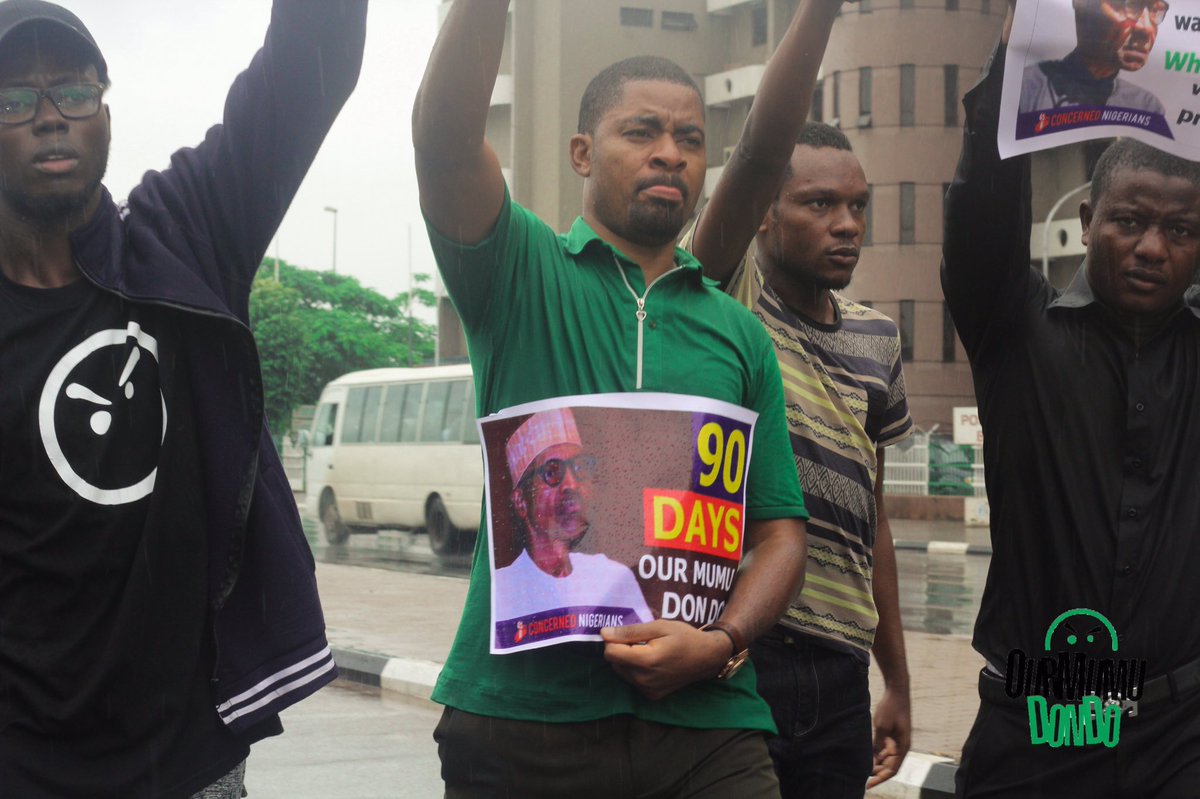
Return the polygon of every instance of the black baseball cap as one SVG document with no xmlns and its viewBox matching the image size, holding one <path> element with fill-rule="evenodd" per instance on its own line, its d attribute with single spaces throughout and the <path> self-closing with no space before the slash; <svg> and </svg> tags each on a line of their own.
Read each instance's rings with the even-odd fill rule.
<svg viewBox="0 0 1200 799">
<path fill-rule="evenodd" d="M 3 48 L 4 40 L 15 30 L 27 24 L 33 23 L 52 24 L 71 32 L 90 54 L 101 82 L 107 84 L 108 79 L 106 62 L 91 34 L 83 23 L 72 13 L 59 5 L 43 0 L 1 0 L 0 5 L 0 48 Z"/>
</svg>

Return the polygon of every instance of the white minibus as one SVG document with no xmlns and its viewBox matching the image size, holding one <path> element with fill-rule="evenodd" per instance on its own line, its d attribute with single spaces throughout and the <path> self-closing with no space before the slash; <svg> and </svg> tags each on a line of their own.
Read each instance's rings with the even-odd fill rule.
<svg viewBox="0 0 1200 799">
<path fill-rule="evenodd" d="M 450 554 L 471 549 L 479 523 L 483 488 L 482 455 L 474 417 L 475 399 L 470 365 L 377 369 L 349 373 L 330 382 L 322 391 L 308 440 L 306 510 L 321 521 L 327 541 L 340 545 L 354 532 L 372 532 L 381 528 L 416 528 L 424 526 L 435 554 Z"/>
</svg>

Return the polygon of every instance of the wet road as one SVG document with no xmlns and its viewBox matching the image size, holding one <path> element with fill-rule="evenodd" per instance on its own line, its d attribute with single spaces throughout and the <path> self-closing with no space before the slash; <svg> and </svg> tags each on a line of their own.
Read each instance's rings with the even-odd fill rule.
<svg viewBox="0 0 1200 799">
<path fill-rule="evenodd" d="M 970 635 L 978 609 L 990 556 L 975 554 L 928 554 L 922 551 L 899 550 L 897 554 L 902 620 L 904 629 L 939 634 Z M 316 557 L 323 562 L 466 578 L 469 574 L 470 556 L 439 557 L 430 550 L 426 536 L 421 533 L 386 530 L 377 534 L 353 535 L 346 544 L 335 546 L 326 544 L 316 524 L 306 518 L 305 530 Z"/>
</svg>

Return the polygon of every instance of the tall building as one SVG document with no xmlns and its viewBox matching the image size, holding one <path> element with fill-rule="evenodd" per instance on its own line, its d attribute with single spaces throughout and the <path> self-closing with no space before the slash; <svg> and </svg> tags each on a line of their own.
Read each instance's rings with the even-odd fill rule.
<svg viewBox="0 0 1200 799">
<path fill-rule="evenodd" d="M 889 315 L 900 325 L 912 416 L 921 429 L 950 429 L 954 405 L 975 405 L 969 367 L 946 312 L 939 283 L 943 196 L 954 171 L 961 142 L 962 96 L 977 78 L 1003 23 L 1005 0 L 864 0 L 843 6 L 832 33 L 814 100 L 813 117 L 840 127 L 850 139 L 873 189 L 865 248 L 848 295 Z M 582 184 L 569 165 L 567 143 L 577 129 L 578 102 L 589 80 L 608 64 L 629 56 L 651 53 L 671 58 L 697 77 L 707 108 L 708 162 L 707 195 L 736 142 L 767 61 L 791 19 L 800 0 L 604 0 L 563 2 L 512 0 L 502 66 L 492 99 L 487 134 L 498 154 L 514 198 L 560 230 L 567 230 L 580 211 Z M 1082 147 L 1034 157 L 1040 179 L 1035 193 L 1034 218 L 1041 218 L 1064 192 L 1083 182 L 1088 153 Z M 1051 225 L 1052 275 L 1068 274 L 1078 260 L 1078 219 Z M 1041 259 L 1041 226 L 1034 230 L 1032 256 Z M 462 340 L 449 331 L 445 341 Z"/>
</svg>

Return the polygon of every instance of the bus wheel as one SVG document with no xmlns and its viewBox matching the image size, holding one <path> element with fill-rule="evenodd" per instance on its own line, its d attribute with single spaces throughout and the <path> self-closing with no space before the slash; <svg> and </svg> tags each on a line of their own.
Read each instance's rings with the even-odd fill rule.
<svg viewBox="0 0 1200 799">
<path fill-rule="evenodd" d="M 468 550 L 469 546 L 467 534 L 453 526 L 441 498 L 435 495 L 428 502 L 426 508 L 426 528 L 429 538 L 430 547 L 435 554 L 442 556 L 460 554 Z"/>
<path fill-rule="evenodd" d="M 320 508 L 320 517 L 326 539 L 330 544 L 337 545 L 343 544 L 350 537 L 350 529 L 342 520 L 333 491 L 326 491 L 322 498 Z"/>
</svg>

